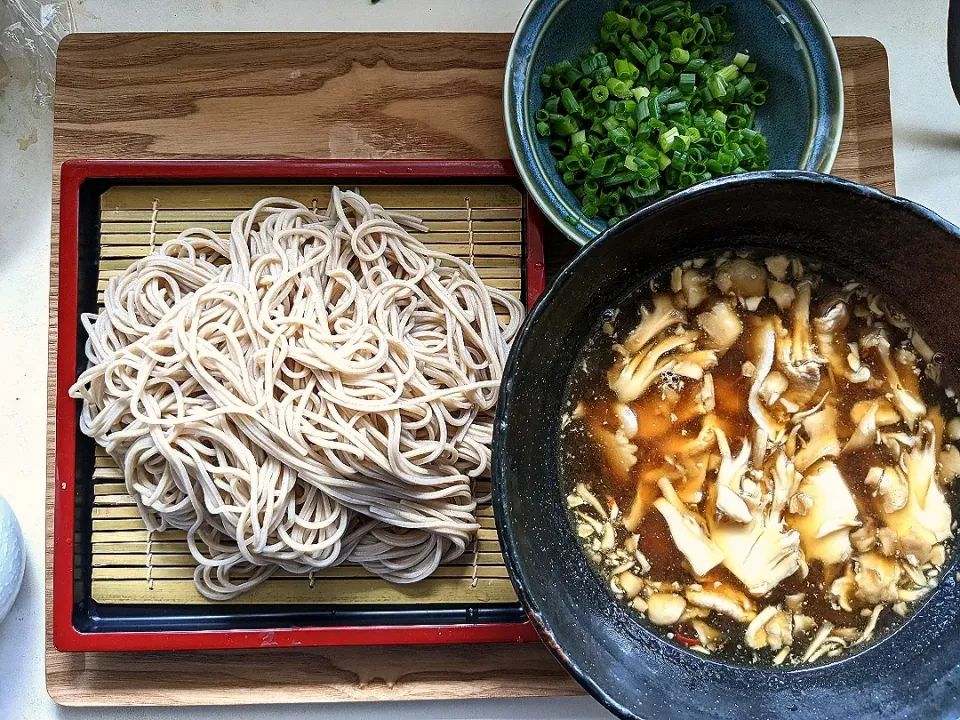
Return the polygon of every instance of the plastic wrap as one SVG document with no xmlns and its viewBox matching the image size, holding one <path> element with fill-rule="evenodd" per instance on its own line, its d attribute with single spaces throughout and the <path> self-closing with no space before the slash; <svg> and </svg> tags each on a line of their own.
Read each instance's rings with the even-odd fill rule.
<svg viewBox="0 0 960 720">
<path fill-rule="evenodd" d="M 51 106 L 54 85 L 57 47 L 61 38 L 73 31 L 74 27 L 73 13 L 68 0 L 1 0 L 0 5 L 0 68 L 0 85 L 4 84 L 3 79 L 6 75 L 21 83 L 30 85 L 34 102 L 41 109 Z"/>
</svg>

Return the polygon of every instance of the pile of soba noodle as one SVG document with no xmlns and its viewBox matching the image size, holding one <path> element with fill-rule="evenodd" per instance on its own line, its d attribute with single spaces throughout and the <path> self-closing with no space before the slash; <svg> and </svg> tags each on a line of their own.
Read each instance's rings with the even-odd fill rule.
<svg viewBox="0 0 960 720">
<path fill-rule="evenodd" d="M 183 529 L 197 566 L 194 577 L 197 590 L 210 599 L 230 599 L 264 581 L 280 568 L 302 574 L 352 561 L 395 583 L 417 582 L 466 550 L 477 532 L 473 480 L 488 473 L 493 414 L 503 365 L 524 311 L 517 299 L 484 284 L 470 264 L 423 246 L 406 229 L 425 230 L 416 218 L 389 213 L 355 193 L 334 188 L 328 208 L 322 214 L 287 198 L 267 198 L 234 219 L 228 239 L 202 228 L 187 230 L 109 281 L 101 314 L 84 316 L 89 366 L 69 392 L 82 402 L 81 428 L 116 459 L 148 530 Z M 507 322 L 498 321 L 497 309 L 507 311 Z"/>
</svg>

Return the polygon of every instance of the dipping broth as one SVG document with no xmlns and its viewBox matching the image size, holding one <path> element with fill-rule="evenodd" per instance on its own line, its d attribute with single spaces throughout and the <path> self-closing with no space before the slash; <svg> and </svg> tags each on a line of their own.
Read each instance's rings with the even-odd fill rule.
<svg viewBox="0 0 960 720">
<path fill-rule="evenodd" d="M 732 661 L 799 664 L 838 656 L 883 634 L 936 586 L 953 532 L 951 483 L 960 471 L 960 421 L 953 393 L 939 386 L 940 360 L 897 310 L 859 284 L 841 282 L 812 265 L 784 257 L 737 257 L 729 254 L 714 260 L 687 261 L 620 308 L 608 310 L 598 331 L 583 350 L 568 385 L 561 435 L 561 472 L 573 524 L 585 550 L 614 595 L 679 644 Z"/>
</svg>

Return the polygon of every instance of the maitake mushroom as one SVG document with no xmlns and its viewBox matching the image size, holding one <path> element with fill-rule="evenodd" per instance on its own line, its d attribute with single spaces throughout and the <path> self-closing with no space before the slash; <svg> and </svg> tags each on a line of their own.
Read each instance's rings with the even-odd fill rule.
<svg viewBox="0 0 960 720">
<path fill-rule="evenodd" d="M 728 302 L 718 301 L 711 309 L 697 316 L 696 322 L 708 337 L 712 347 L 722 352 L 727 350 L 736 342 L 743 330 L 743 325 L 735 311 Z"/>
<path fill-rule="evenodd" d="M 755 649 L 760 649 L 768 647 L 776 651 L 787 645 L 791 645 L 793 641 L 793 625 L 792 616 L 782 611 L 780 607 L 771 605 L 763 609 L 749 624 L 745 632 L 745 641 L 748 647 Z"/>
<path fill-rule="evenodd" d="M 734 588 L 727 584 L 716 582 L 711 587 L 695 589 L 691 587 L 685 593 L 685 597 L 688 602 L 694 605 L 720 613 L 740 622 L 750 622 L 756 615 L 755 607 L 748 597 Z"/>
<path fill-rule="evenodd" d="M 782 517 L 788 500 L 798 489 L 799 478 L 793 465 L 783 453 L 779 453 L 772 472 L 773 493 L 767 506 L 757 506 L 745 521 L 732 522 L 708 518 L 710 536 L 722 553 L 724 566 L 740 580 L 753 596 L 763 596 L 783 580 L 796 572 L 800 566 L 800 536 L 797 531 L 786 527 Z"/>
<path fill-rule="evenodd" d="M 614 364 L 608 373 L 609 386 L 614 391 L 621 402 L 627 403 L 639 398 L 666 372 L 671 370 L 678 363 L 678 357 L 671 352 L 695 341 L 698 334 L 694 331 L 685 331 L 665 338 L 648 349 L 641 348 L 634 354 L 626 356 Z"/>
<path fill-rule="evenodd" d="M 832 399 L 827 399 L 820 410 L 803 418 L 801 425 L 808 438 L 805 446 L 795 454 L 793 461 L 798 470 L 802 472 L 821 459 L 835 457 L 840 454 L 841 449 L 837 433 L 837 415 L 836 406 Z"/>
<path fill-rule="evenodd" d="M 628 435 L 622 427 L 613 431 L 606 427 L 602 423 L 595 415 L 590 415 L 587 424 L 588 433 L 600 449 L 606 465 L 611 474 L 618 480 L 623 481 L 627 479 L 631 469 L 637 464 L 637 446 L 631 442 L 632 435 Z"/>
<path fill-rule="evenodd" d="M 606 377 L 617 401 L 582 400 L 564 422 L 583 420 L 611 478 L 634 494 L 623 512 L 611 496 L 602 502 L 581 483 L 568 498 L 588 553 L 607 570 L 611 591 L 658 625 L 696 633 L 695 651 L 710 653 L 723 645 L 723 633 L 709 621 L 720 614 L 744 625 L 743 643 L 753 651 L 770 651 L 777 665 L 789 658 L 796 637 L 809 638 L 797 655 L 803 661 L 839 655 L 847 646 L 870 641 L 886 608 L 902 615 L 936 583 L 952 531 L 952 513 L 944 490 L 960 475 L 960 416 L 946 421 L 938 408 L 928 409 L 920 394 L 921 362 L 934 363 L 933 351 L 899 313 L 855 283 L 827 295 L 812 313 L 815 288 L 828 286 L 797 261 L 778 256 L 758 262 L 727 254 L 717 261 L 712 279 L 705 260 L 687 261 L 671 273 L 669 292 L 657 294 L 621 345 L 613 345 L 618 357 Z M 641 552 L 644 523 L 655 507 L 689 574 L 659 579 L 656 555 Z M 804 592 L 762 601 L 791 576 L 807 577 L 811 570 L 836 610 L 858 616 L 838 626 L 819 616 Z"/>
<path fill-rule="evenodd" d="M 819 314 L 814 320 L 814 324 L 817 347 L 820 353 L 827 361 L 832 372 L 838 377 L 843 378 L 848 377 L 851 371 L 845 357 L 847 348 L 844 336 L 840 337 L 845 331 L 850 318 L 849 308 L 844 297 L 837 295 L 829 297 L 822 305 Z"/>
<path fill-rule="evenodd" d="M 745 258 L 737 258 L 724 263 L 718 268 L 715 281 L 718 288 L 723 294 L 736 296 L 742 298 L 762 297 L 766 294 L 767 271 Z"/>
<path fill-rule="evenodd" d="M 782 380 L 772 379 L 772 369 L 776 351 L 776 329 L 772 323 L 764 322 L 755 334 L 754 343 L 759 352 L 755 365 L 753 380 L 748 395 L 748 409 L 756 425 L 765 431 L 770 438 L 777 437 L 784 427 L 767 409 L 788 388 L 788 382 L 782 374 L 775 372 L 776 377 Z"/>
<path fill-rule="evenodd" d="M 685 322 L 685 316 L 683 312 L 676 308 L 670 295 L 664 294 L 658 294 L 653 299 L 653 310 L 649 310 L 645 307 L 641 308 L 641 320 L 639 324 L 627 337 L 622 344 L 628 355 L 636 354 L 654 338 L 663 331 L 678 324 Z"/>
<path fill-rule="evenodd" d="M 835 464 L 831 462 L 820 462 L 805 475 L 798 488 L 798 495 L 809 499 L 809 503 L 805 504 L 805 514 L 793 514 L 789 521 L 792 527 L 799 531 L 804 555 L 808 561 L 818 560 L 827 566 L 843 563 L 851 556 L 850 530 L 860 526 L 858 507 L 848 487 Z"/>
<path fill-rule="evenodd" d="M 728 517 L 741 523 L 749 522 L 752 518 L 750 505 L 756 506 L 759 501 L 758 488 L 755 483 L 751 483 L 752 487 L 746 487 L 744 483 L 751 449 L 749 440 L 744 439 L 740 452 L 735 458 L 732 454 L 725 433 L 717 427 L 715 433 L 721 456 L 721 462 L 717 472 L 716 485 L 717 492 L 716 503 L 717 509 Z"/>
<path fill-rule="evenodd" d="M 802 407 L 815 395 L 821 380 L 820 366 L 825 362 L 818 352 L 813 342 L 810 324 L 810 308 L 812 289 L 812 281 L 804 280 L 798 284 L 796 301 L 793 303 L 791 316 L 792 330 L 789 335 L 778 337 L 778 358 L 779 368 L 791 383 L 791 400 Z"/>
<path fill-rule="evenodd" d="M 929 420 L 922 420 L 919 429 L 919 442 L 912 450 L 901 455 L 899 469 L 903 472 L 908 488 L 906 503 L 901 510 L 885 515 L 886 524 L 896 532 L 902 544 L 908 538 L 926 547 L 930 547 L 952 536 L 951 526 L 952 518 L 950 507 L 937 479 L 937 450 L 933 425 Z"/>
<path fill-rule="evenodd" d="M 672 537 L 677 547 L 687 560 L 696 576 L 703 576 L 723 561 L 723 553 L 706 533 L 704 521 L 695 511 L 684 504 L 676 494 L 668 479 L 662 478 L 658 484 L 663 495 L 655 501 L 654 505 L 666 521 Z"/>
<path fill-rule="evenodd" d="M 878 326 L 863 336 L 860 344 L 862 348 L 872 350 L 879 361 L 884 371 L 887 386 L 891 394 L 891 399 L 893 404 L 899 412 L 908 426 L 912 430 L 920 418 L 926 414 L 926 407 L 916 392 L 912 391 L 905 386 L 891 358 L 891 349 L 887 332 L 883 326 Z"/>
</svg>

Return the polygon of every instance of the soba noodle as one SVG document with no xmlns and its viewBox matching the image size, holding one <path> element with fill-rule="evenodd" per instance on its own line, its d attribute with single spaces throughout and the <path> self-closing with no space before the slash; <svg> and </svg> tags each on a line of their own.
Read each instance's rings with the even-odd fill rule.
<svg viewBox="0 0 960 720">
<path fill-rule="evenodd" d="M 230 599 L 264 581 L 280 569 L 303 574 L 351 561 L 394 583 L 417 582 L 467 550 L 478 529 L 473 481 L 488 472 L 494 406 L 506 354 L 524 313 L 520 303 L 505 292 L 485 286 L 471 264 L 421 245 L 406 229 L 425 230 L 414 217 L 389 213 L 357 194 L 334 189 L 325 214 L 284 198 L 267 198 L 234 219 L 228 240 L 204 228 L 187 230 L 109 281 L 101 314 L 83 316 L 89 365 L 69 392 L 82 401 L 81 429 L 106 449 L 122 468 L 127 488 L 150 532 L 181 528 L 197 565 L 193 579 L 199 592 L 214 600 Z M 497 308 L 507 311 L 507 322 L 498 321 Z"/>
</svg>

